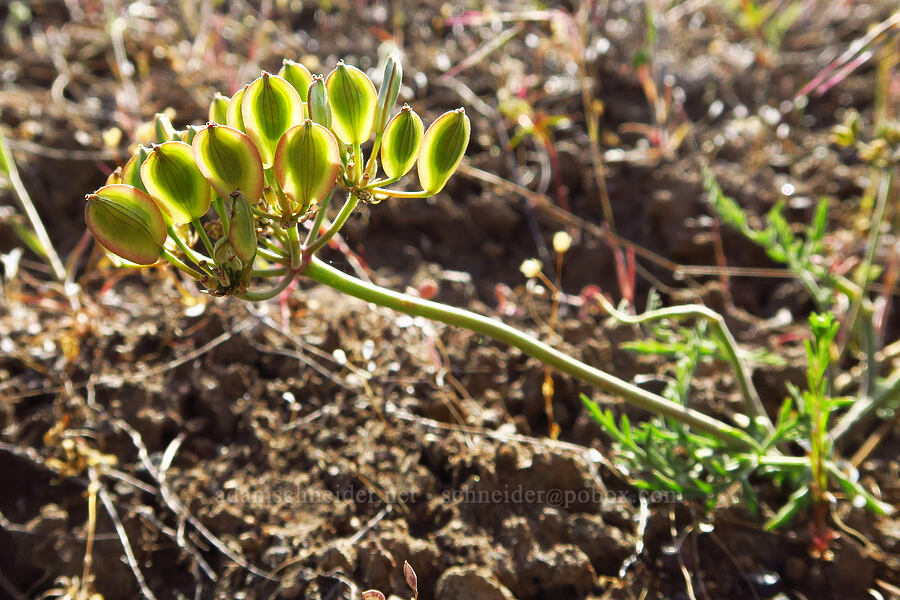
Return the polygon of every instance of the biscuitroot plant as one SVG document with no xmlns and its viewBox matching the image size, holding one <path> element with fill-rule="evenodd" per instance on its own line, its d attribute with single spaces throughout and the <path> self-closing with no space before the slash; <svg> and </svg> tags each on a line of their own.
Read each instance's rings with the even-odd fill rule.
<svg viewBox="0 0 900 600">
<path fill-rule="evenodd" d="M 379 90 L 364 72 L 340 61 L 327 77 L 311 74 L 303 65 L 287 60 L 277 75 L 265 73 L 229 98 L 218 94 L 211 102 L 207 126 L 176 130 L 165 116 L 156 117 L 157 145 L 140 148 L 122 168 L 115 171 L 105 186 L 87 196 L 85 219 L 96 240 L 118 261 L 130 266 L 153 265 L 163 260 L 203 285 L 210 294 L 260 302 L 282 293 L 298 276 L 311 279 L 376 305 L 461 327 L 517 348 L 549 366 L 648 411 L 677 422 L 719 450 L 743 456 L 742 464 L 796 466 L 797 458 L 783 455 L 770 442 L 776 429 L 753 393 L 747 399 L 748 425 L 739 428 L 592 367 L 500 321 L 465 310 L 386 289 L 339 271 L 316 256 L 338 233 L 359 203 L 375 204 L 393 197 L 424 198 L 440 193 L 461 162 L 470 137 L 470 122 L 462 108 L 444 113 L 425 129 L 421 118 L 407 105 L 395 111 L 402 76 L 399 61 L 388 59 Z M 392 187 L 415 167 L 420 189 L 408 191 Z M 327 216 L 333 195 L 344 199 L 332 220 Z"/>
</svg>

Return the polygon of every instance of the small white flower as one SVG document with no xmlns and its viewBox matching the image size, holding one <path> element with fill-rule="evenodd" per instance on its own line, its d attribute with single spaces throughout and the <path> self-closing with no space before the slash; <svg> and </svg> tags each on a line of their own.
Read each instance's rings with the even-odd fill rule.
<svg viewBox="0 0 900 600">
<path fill-rule="evenodd" d="M 520 267 L 520 270 L 526 278 L 532 279 L 537 277 L 542 272 L 542 265 L 539 259 L 533 258 L 524 260 Z"/>
</svg>

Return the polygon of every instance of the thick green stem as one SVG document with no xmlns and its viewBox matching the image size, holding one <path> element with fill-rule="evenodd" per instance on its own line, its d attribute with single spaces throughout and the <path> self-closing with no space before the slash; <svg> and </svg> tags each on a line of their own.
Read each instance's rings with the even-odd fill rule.
<svg viewBox="0 0 900 600">
<path fill-rule="evenodd" d="M 423 317 L 464 328 L 517 348 L 547 365 L 593 386 L 619 396 L 632 405 L 677 420 L 714 437 L 726 445 L 755 453 L 759 448 L 752 438 L 740 430 L 716 419 L 663 398 L 579 361 L 552 347 L 499 321 L 465 310 L 417 298 L 362 281 L 327 265 L 315 257 L 311 257 L 302 274 L 354 297 L 408 314 Z"/>
<path fill-rule="evenodd" d="M 304 248 L 304 256 L 311 257 L 319 250 L 329 243 L 330 241 L 343 226 L 357 205 L 359 200 L 358 195 L 351 190 L 345 203 L 341 209 L 335 220 L 324 234 L 320 237 L 310 246 Z"/>
<path fill-rule="evenodd" d="M 290 262 L 292 270 L 300 267 L 302 260 L 302 254 L 299 237 L 299 233 L 295 224 L 286 229 L 288 243 L 290 254 Z"/>
</svg>

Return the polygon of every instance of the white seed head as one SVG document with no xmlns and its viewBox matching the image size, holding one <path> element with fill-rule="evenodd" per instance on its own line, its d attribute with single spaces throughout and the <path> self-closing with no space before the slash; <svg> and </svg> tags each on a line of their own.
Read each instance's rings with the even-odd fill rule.
<svg viewBox="0 0 900 600">
<path fill-rule="evenodd" d="M 533 258 L 524 260 L 520 267 L 520 270 L 526 278 L 532 279 L 537 277 L 542 272 L 542 265 L 539 259 Z"/>
<path fill-rule="evenodd" d="M 571 248 L 572 238 L 566 231 L 559 231 L 554 234 L 552 241 L 553 248 L 558 254 L 562 254 L 566 252 Z"/>
</svg>

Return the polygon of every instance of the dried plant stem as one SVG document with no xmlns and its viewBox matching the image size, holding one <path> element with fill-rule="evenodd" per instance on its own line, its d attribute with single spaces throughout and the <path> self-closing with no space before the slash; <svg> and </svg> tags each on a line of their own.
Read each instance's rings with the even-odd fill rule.
<svg viewBox="0 0 900 600">
<path fill-rule="evenodd" d="M 4 136 L 0 132 L 0 171 L 5 171 L 15 194 L 39 241 L 47 262 L 53 272 L 54 277 L 61 282 L 66 283 L 66 271 L 53 245 L 38 213 L 19 175 L 17 167 Z"/>
</svg>

